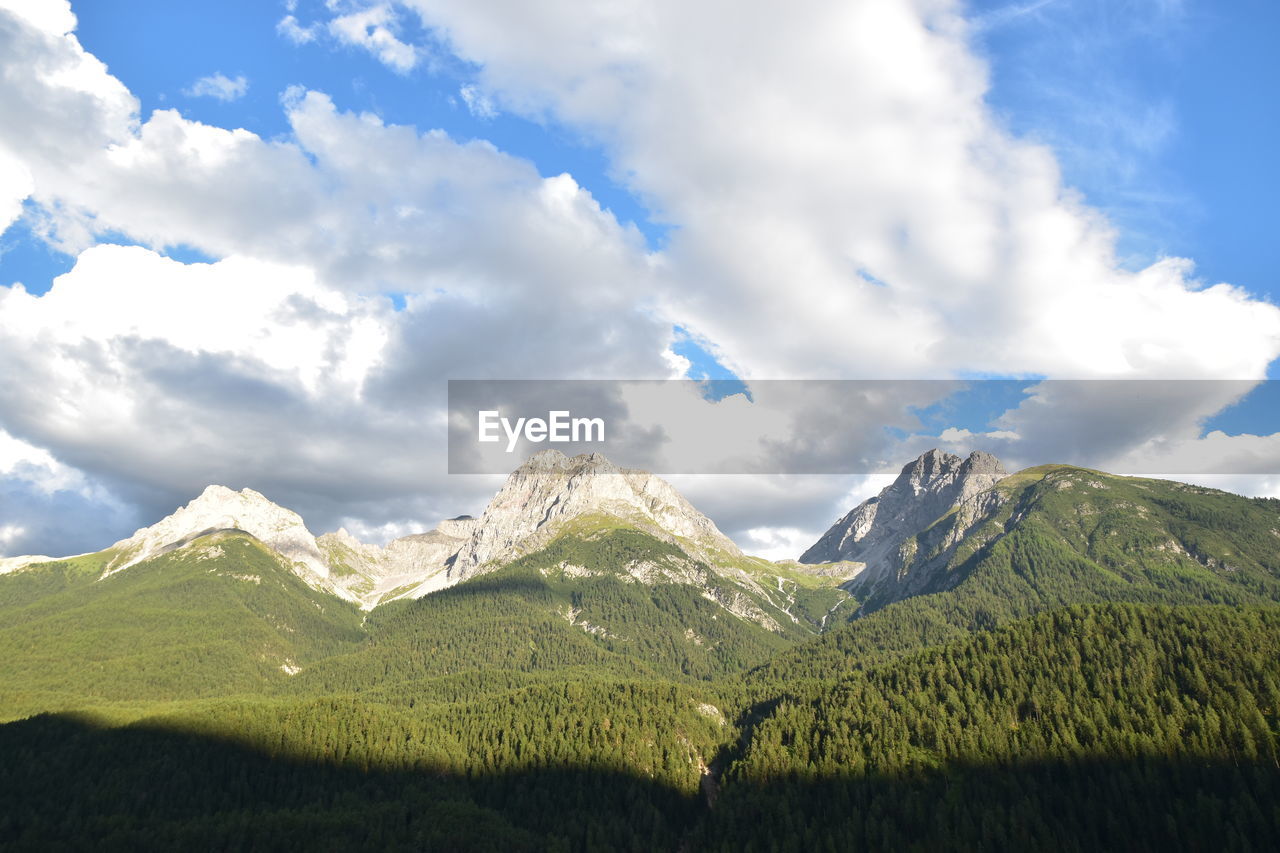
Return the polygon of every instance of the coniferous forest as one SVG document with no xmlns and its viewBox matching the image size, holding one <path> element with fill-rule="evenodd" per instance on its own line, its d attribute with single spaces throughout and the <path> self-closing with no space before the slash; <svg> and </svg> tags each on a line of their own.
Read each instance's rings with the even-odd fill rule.
<svg viewBox="0 0 1280 853">
<path fill-rule="evenodd" d="M 1108 480 L 1110 494 L 1084 501 L 1059 485 L 1070 471 L 1013 481 L 999 535 L 972 534 L 952 551 L 936 586 L 891 602 L 779 568 L 775 586 L 795 585 L 793 620 L 777 629 L 731 615 L 705 589 L 682 582 L 637 583 L 627 566 L 689 560 L 674 544 L 624 526 L 569 531 L 538 551 L 444 591 L 362 612 L 353 604 L 308 587 L 251 535 L 216 533 L 217 552 L 185 547 L 102 579 L 92 555 L 0 576 L 0 846 L 5 849 L 234 850 L 1272 850 L 1280 846 L 1280 512 L 1276 503 L 1153 481 Z"/>
</svg>

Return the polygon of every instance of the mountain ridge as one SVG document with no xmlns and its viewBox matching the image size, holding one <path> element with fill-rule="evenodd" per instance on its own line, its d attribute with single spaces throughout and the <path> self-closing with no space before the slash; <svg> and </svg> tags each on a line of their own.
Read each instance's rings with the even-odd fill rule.
<svg viewBox="0 0 1280 853">
<path fill-rule="evenodd" d="M 401 537 L 383 545 L 362 543 L 344 528 L 315 537 L 299 515 L 247 487 L 238 491 L 214 484 L 173 513 L 100 551 L 104 578 L 185 546 L 201 535 L 218 530 L 240 530 L 260 541 L 285 561 L 306 584 L 368 608 L 397 599 L 414 599 L 448 588 L 544 548 L 579 517 L 604 515 L 680 547 L 684 552 L 768 596 L 741 567 L 768 567 L 771 563 L 747 556 L 707 518 L 665 481 L 646 471 L 617 467 L 597 453 L 569 458 L 554 449 L 535 454 L 512 472 L 479 517 L 458 516 L 440 521 L 434 529 Z M 0 562 L 0 572 L 16 571 L 69 558 L 17 557 Z"/>
</svg>

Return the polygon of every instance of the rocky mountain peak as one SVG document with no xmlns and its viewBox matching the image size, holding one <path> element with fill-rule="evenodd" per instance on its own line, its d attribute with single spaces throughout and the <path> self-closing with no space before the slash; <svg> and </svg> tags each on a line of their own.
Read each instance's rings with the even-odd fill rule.
<svg viewBox="0 0 1280 853">
<path fill-rule="evenodd" d="M 337 531 L 333 532 L 336 537 L 343 541 L 350 542 L 354 542 L 358 541 L 344 526 L 340 526 Z"/>
<path fill-rule="evenodd" d="M 907 476 L 914 481 L 931 480 L 941 477 L 958 468 L 964 461 L 958 456 L 935 448 L 924 453 L 902 469 L 900 476 Z"/>
<path fill-rule="evenodd" d="M 363 543 L 354 536 L 343 525 L 335 531 L 323 534 L 317 538 L 317 542 L 323 543 L 328 542 L 337 543 L 350 548 L 358 548 L 363 547 Z"/>
<path fill-rule="evenodd" d="M 933 448 L 904 466 L 896 479 L 876 496 L 860 504 L 835 523 L 819 541 L 801 556 L 800 562 L 813 563 L 849 560 L 867 563 L 870 576 L 876 563 L 894 554 L 905 539 L 916 534 L 952 508 L 973 496 L 990 488 L 1008 474 L 999 460 L 990 454 L 976 450 L 965 458 Z"/>
<path fill-rule="evenodd" d="M 994 476 L 1000 479 L 1009 475 L 999 459 L 993 455 L 982 451 L 973 451 L 964 462 L 962 467 L 967 477 Z"/>
<path fill-rule="evenodd" d="M 943 491 L 952 483 L 961 482 L 978 484 L 990 489 L 992 484 L 985 481 L 993 476 L 997 479 L 1009 475 L 1000 461 L 989 453 L 974 450 L 967 458 L 933 448 L 904 465 L 894 485 L 905 482 L 917 493 L 935 493 Z"/>
<path fill-rule="evenodd" d="M 299 515 L 274 503 L 259 492 L 246 488 L 238 491 L 219 485 L 210 485 L 196 498 L 156 524 L 143 528 L 112 546 L 120 554 L 109 567 L 109 571 L 118 571 L 163 553 L 205 533 L 225 529 L 238 529 L 250 534 L 287 559 L 302 564 L 311 572 L 323 578 L 328 576 L 328 566 L 317 547 L 315 538 L 306 527 Z"/>
<path fill-rule="evenodd" d="M 479 519 L 470 522 L 473 528 L 449 571 L 452 577 L 463 577 L 491 560 L 513 557 L 528 540 L 539 541 L 552 531 L 576 516 L 595 513 L 607 514 L 715 549 L 739 554 L 735 545 L 664 480 L 646 471 L 619 468 L 598 452 L 569 457 L 555 450 L 544 450 L 534 455 L 511 474 Z"/>
</svg>

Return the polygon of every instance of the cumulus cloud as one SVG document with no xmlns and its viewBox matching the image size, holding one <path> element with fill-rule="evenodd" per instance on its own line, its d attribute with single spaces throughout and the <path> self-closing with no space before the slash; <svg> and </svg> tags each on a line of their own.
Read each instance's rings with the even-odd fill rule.
<svg viewBox="0 0 1280 853">
<path fill-rule="evenodd" d="M 387 125 L 373 115 L 344 113 L 324 94 L 293 89 L 283 101 L 294 135 L 279 142 L 186 120 L 175 111 L 159 111 L 140 124 L 133 98 L 69 36 L 56 40 L 9 23 L 6 72 L 21 83 L 1 96 L 24 110 L 63 151 L 57 157 L 0 128 L 0 146 L 31 178 L 10 195 L 36 204 L 52 242 L 77 254 L 76 266 L 39 298 L 19 286 L 0 290 L 0 410 L 4 424 L 70 467 L 94 473 L 110 494 L 154 520 L 211 482 L 254 487 L 300 512 L 320 530 L 359 519 L 369 530 L 394 530 L 481 508 L 493 485 L 488 479 L 444 480 L 443 380 L 451 376 L 666 375 L 670 327 L 645 305 L 651 262 L 639 233 L 621 226 L 568 175 L 543 177 L 530 165 L 481 142 L 457 143 L 441 133 Z M 188 244 L 222 260 L 212 264 L 182 264 L 138 246 L 94 245 L 108 231 L 157 247 Z M 73 105 L 72 118 L 40 105 L 60 99 Z M 404 311 L 393 311 L 387 290 L 405 294 Z M 84 69 L 68 93 L 62 69 Z"/>
<path fill-rule="evenodd" d="M 22 201 L 38 194 L 52 203 L 61 188 L 74 188 L 79 172 L 99 158 L 108 146 L 127 140 L 136 129 L 138 102 L 124 86 L 107 73 L 105 65 L 82 49 L 75 37 L 62 29 L 74 25 L 74 18 L 23 17 L 25 4 L 0 3 L 0 54 L 6 85 L 0 88 L 0 112 L 7 118 L 0 126 L 0 217 L 8 226 L 16 217 Z M 60 6 L 53 2 L 47 8 L 54 11 Z"/>
<path fill-rule="evenodd" d="M 33 191 L 34 185 L 29 172 L 21 161 L 5 151 L 0 150 L 0 234 L 22 215 L 23 209 L 22 203 Z"/>
<path fill-rule="evenodd" d="M 1186 261 L 1168 260 L 1133 274 L 1117 266 L 1111 228 L 1064 187 L 1050 150 L 1005 134 L 985 107 L 986 69 L 970 48 L 968 26 L 957 3 L 798 3 L 783 11 L 721 3 L 614 4 L 594 9 L 404 0 L 464 58 L 480 66 L 480 84 L 529 117 L 550 114 L 600 139 L 617 159 L 617 169 L 666 219 L 681 224 L 664 259 L 669 275 L 665 309 L 719 346 L 733 366 L 754 376 L 936 376 L 957 370 L 1066 376 L 1259 376 L 1280 350 L 1280 311 L 1226 285 L 1203 287 Z M 778 336 L 778 317 L 805 334 Z"/>
<path fill-rule="evenodd" d="M 248 91 L 249 83 L 246 77 L 238 74 L 235 78 L 230 78 L 219 71 L 195 81 L 191 86 L 184 90 L 184 94 L 191 97 L 211 97 L 219 101 L 228 102 L 236 100 L 244 96 Z"/>
<path fill-rule="evenodd" d="M 750 554 L 773 560 L 795 559 L 813 544 L 814 538 L 810 531 L 792 527 L 765 526 L 744 530 L 738 537 L 741 547 Z"/>
<path fill-rule="evenodd" d="M 320 284 L 311 270 L 233 256 L 213 264 L 182 265 L 143 248 L 100 245 L 83 252 L 71 272 L 57 279 L 49 293 L 35 298 L 19 286 L 0 290 L 0 358 L 9 368 L 0 379 L 0 407 L 8 427 L 55 451 L 65 464 L 93 472 L 118 496 L 156 519 L 212 482 L 253 487 L 298 510 L 321 531 L 358 517 L 371 527 L 415 521 L 419 525 L 480 508 L 494 484 L 485 478 L 447 482 L 442 454 L 444 378 L 472 363 L 515 372 L 526 362 L 520 346 L 555 346 L 548 336 L 573 329 L 529 297 L 513 293 L 510 309 L 534 323 L 544 316 L 547 329 L 502 350 L 501 332 L 515 324 L 514 317 L 443 295 L 396 312 L 386 298 L 353 296 Z M 554 367 L 567 373 L 618 358 L 599 331 L 584 320 L 576 330 L 578 347 L 567 347 Z"/>
<path fill-rule="evenodd" d="M 278 33 L 295 45 L 300 45 L 310 43 L 316 39 L 319 27 L 315 25 L 305 27 L 301 25 L 295 15 L 289 14 L 281 18 L 276 27 Z"/>
<path fill-rule="evenodd" d="M 479 82 L 509 108 L 531 117 L 552 115 L 594 137 L 609 150 L 620 173 L 664 220 L 680 224 L 662 258 L 663 310 L 714 344 L 721 359 L 745 376 L 944 376 L 959 373 L 1093 377 L 1260 378 L 1280 350 L 1280 311 L 1238 286 L 1200 282 L 1189 259 L 1168 258 L 1133 272 L 1117 263 L 1112 226 L 1064 185 L 1051 150 L 1005 133 L 986 107 L 987 70 L 971 48 L 972 28 L 958 3 L 797 4 L 780 13 L 725 4 L 617 4 L 592 10 L 530 9 L 514 2 L 484 7 L 448 0 L 405 0 L 459 55 L 480 67 Z M 1198 399 L 1181 398 L 1181 416 L 1173 424 L 1158 407 L 1128 407 L 1122 439 L 1103 435 L 1091 455 L 1149 470 L 1159 462 L 1138 455 L 1145 441 L 1176 442 L 1203 463 L 1208 449 L 1187 431 L 1224 400 L 1207 384 Z M 1043 439 L 1033 450 L 1056 456 L 1053 444 Z M 988 437 L 1011 448 L 1007 429 Z M 1030 456 L 1034 443 L 1024 442 L 1014 455 Z"/>
<path fill-rule="evenodd" d="M 76 26 L 76 18 L 71 9 L 70 0 L 6 0 L 3 10 L 46 34 L 58 36 L 71 32 Z"/>
<path fill-rule="evenodd" d="M 277 22 L 276 32 L 295 46 L 316 42 L 326 36 L 337 44 L 366 51 L 393 71 L 406 75 L 429 55 L 425 48 L 406 42 L 399 37 L 400 26 L 399 13 L 393 3 L 328 0 L 325 5 L 332 14 L 328 21 L 320 20 L 304 26 L 294 14 L 297 5 L 286 5 L 287 13 Z"/>
<path fill-rule="evenodd" d="M 676 475 L 666 478 L 747 552 L 771 559 L 795 559 L 851 507 L 876 494 L 894 479 L 895 473 L 847 476 L 800 475 Z"/>
<path fill-rule="evenodd" d="M 99 549 L 137 526 L 137 517 L 132 508 L 120 502 L 97 480 L 60 462 L 47 450 L 24 441 L 0 429 L 0 557 L 33 554 L 60 556 Z"/>
<path fill-rule="evenodd" d="M 45 494 L 63 490 L 85 490 L 87 485 L 83 474 L 60 463 L 46 449 L 34 446 L 0 430 L 0 476 L 24 480 Z"/>
<path fill-rule="evenodd" d="M 397 36 L 398 23 L 397 14 L 391 3 L 379 3 L 362 7 L 336 16 L 329 21 L 327 27 L 328 32 L 341 43 L 366 50 L 390 68 L 400 73 L 406 73 L 414 68 L 425 55 L 422 49 L 400 40 Z M 290 28 L 288 33 L 292 35 L 294 28 Z"/>
</svg>

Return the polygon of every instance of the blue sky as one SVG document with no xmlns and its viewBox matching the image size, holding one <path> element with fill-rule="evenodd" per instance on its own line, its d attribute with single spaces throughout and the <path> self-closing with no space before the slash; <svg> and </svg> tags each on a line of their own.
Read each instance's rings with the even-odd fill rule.
<svg viewBox="0 0 1280 853">
<path fill-rule="evenodd" d="M 981 41 L 994 69 L 991 103 L 1015 132 L 1044 139 L 1056 149 L 1067 180 L 1122 228 L 1121 250 L 1140 265 L 1163 253 L 1195 258 L 1200 276 L 1209 282 L 1229 281 L 1274 298 L 1280 293 L 1280 245 L 1273 233 L 1276 193 L 1280 186 L 1280 108 L 1268 92 L 1280 75 L 1280 5 L 1265 0 L 1133 2 L 1129 0 L 1034 0 L 1018 3 L 982 0 L 971 5 L 975 13 L 991 21 Z"/>
</svg>

